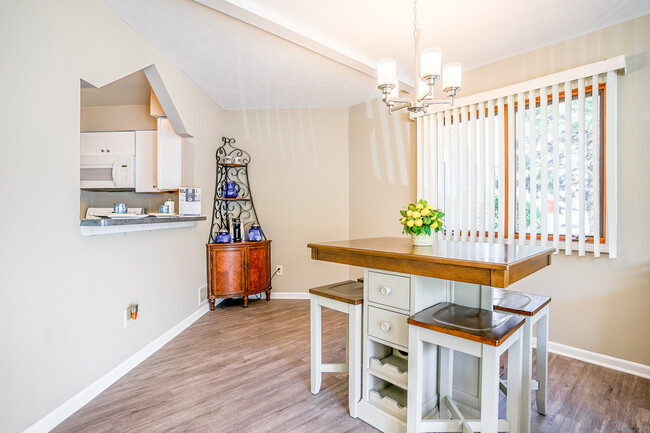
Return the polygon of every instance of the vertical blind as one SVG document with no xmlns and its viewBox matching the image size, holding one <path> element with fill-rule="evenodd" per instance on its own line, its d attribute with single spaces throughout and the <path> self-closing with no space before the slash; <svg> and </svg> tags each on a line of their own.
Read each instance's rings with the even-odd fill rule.
<svg viewBox="0 0 650 433">
<path fill-rule="evenodd" d="M 556 253 L 563 249 L 568 256 L 576 249 L 580 256 L 590 249 L 596 257 L 608 250 L 610 257 L 616 257 L 615 166 L 616 135 L 616 74 L 615 70 L 575 77 L 575 69 L 554 84 L 546 80 L 531 82 L 542 86 L 525 88 L 521 85 L 516 93 L 493 92 L 490 98 L 469 103 L 418 118 L 418 195 L 445 212 L 445 231 L 434 235 L 442 239 L 525 245 L 532 244 L 555 247 Z M 607 136 L 604 142 L 604 126 L 600 121 L 607 118 Z M 607 173 L 607 185 L 604 181 L 603 173 Z"/>
</svg>

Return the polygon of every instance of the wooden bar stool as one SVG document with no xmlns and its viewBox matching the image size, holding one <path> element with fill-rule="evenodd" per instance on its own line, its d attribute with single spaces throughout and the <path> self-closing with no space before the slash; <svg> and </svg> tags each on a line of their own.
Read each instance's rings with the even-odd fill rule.
<svg viewBox="0 0 650 433">
<path fill-rule="evenodd" d="M 531 391 L 535 390 L 537 410 L 541 415 L 546 415 L 547 389 L 548 353 L 549 305 L 551 301 L 549 297 L 494 288 L 493 297 L 495 310 L 519 316 L 525 319 L 522 331 L 522 379 L 521 424 L 521 433 L 530 433 L 531 419 L 530 415 L 531 405 Z M 533 327 L 536 323 L 537 327 L 536 380 L 532 380 L 532 349 Z M 507 394 L 507 384 L 500 385 Z"/>
<path fill-rule="evenodd" d="M 409 342 L 407 418 L 407 433 L 439 431 L 450 432 L 473 432 L 478 431 L 482 433 L 519 432 L 520 398 L 521 356 L 520 334 L 524 319 L 487 310 L 443 302 L 409 317 Z M 480 416 L 452 401 L 453 351 L 463 352 L 480 359 Z M 435 365 L 423 365 L 424 342 L 431 344 L 440 351 L 440 359 L 437 413 L 423 414 L 422 406 L 426 403 L 423 391 L 429 384 L 422 383 L 424 377 L 436 377 L 427 374 L 426 368 L 436 368 Z M 499 388 L 499 357 L 508 351 L 509 392 L 507 396 L 507 419 L 498 420 Z"/>
<path fill-rule="evenodd" d="M 361 398 L 361 356 L 363 284 L 355 281 L 350 280 L 310 289 L 311 355 L 311 394 L 317 394 L 320 390 L 322 373 L 335 372 L 348 372 L 349 386 L 349 412 L 352 417 L 357 418 L 357 405 Z M 325 307 L 348 314 L 347 315 L 346 363 L 323 363 L 321 357 L 321 332 L 322 328 L 321 321 L 321 307 Z"/>
</svg>

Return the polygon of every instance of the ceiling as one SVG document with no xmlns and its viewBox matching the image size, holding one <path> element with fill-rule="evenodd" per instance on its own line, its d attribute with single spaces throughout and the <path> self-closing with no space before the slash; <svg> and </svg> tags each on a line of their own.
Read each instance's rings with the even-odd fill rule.
<svg viewBox="0 0 650 433">
<path fill-rule="evenodd" d="M 378 59 L 389 56 L 397 59 L 400 78 L 406 86 L 412 85 L 413 39 L 413 3 L 409 0 L 330 0 L 326 2 L 297 0 L 102 0 L 137 32 L 182 70 L 225 110 L 246 109 L 346 107 L 379 97 L 373 70 Z M 418 20 L 421 31 L 420 47 L 437 46 L 443 49 L 443 62 L 460 61 L 466 70 L 588 33 L 650 13 L 650 0 L 547 0 L 543 1 L 499 0 L 418 0 Z"/>
</svg>

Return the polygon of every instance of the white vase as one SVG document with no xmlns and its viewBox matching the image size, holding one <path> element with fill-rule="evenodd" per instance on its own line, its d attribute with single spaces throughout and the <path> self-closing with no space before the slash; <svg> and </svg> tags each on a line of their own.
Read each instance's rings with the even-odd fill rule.
<svg viewBox="0 0 650 433">
<path fill-rule="evenodd" d="M 433 237 L 424 233 L 417 235 L 415 233 L 411 233 L 412 240 L 412 244 L 415 246 L 429 246 L 433 244 Z"/>
</svg>

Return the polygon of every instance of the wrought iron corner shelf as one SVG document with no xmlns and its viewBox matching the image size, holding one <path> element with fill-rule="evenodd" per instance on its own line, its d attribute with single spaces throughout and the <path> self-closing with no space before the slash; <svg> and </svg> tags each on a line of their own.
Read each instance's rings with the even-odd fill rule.
<svg viewBox="0 0 650 433">
<path fill-rule="evenodd" d="M 251 160 L 250 154 L 241 149 L 234 147 L 235 139 L 223 137 L 223 144 L 216 150 L 216 183 L 211 227 L 208 243 L 215 243 L 217 233 L 224 230 L 231 232 L 231 220 L 238 217 L 241 221 L 243 233 L 247 233 L 249 228 L 254 224 L 260 225 L 254 205 L 248 175 L 248 165 Z M 238 197 L 221 197 L 226 182 L 236 182 L 239 188 Z M 222 162 L 228 155 L 231 159 L 237 157 L 240 163 Z M 266 237 L 262 230 L 264 241 Z"/>
</svg>

